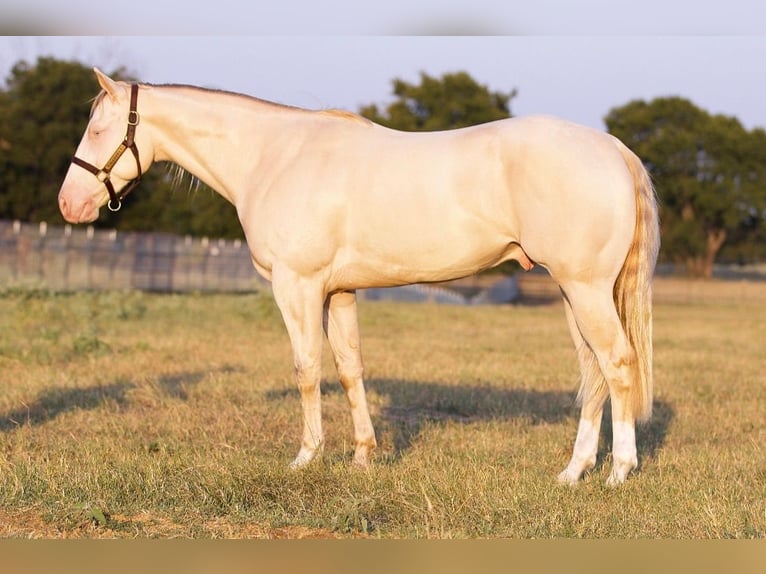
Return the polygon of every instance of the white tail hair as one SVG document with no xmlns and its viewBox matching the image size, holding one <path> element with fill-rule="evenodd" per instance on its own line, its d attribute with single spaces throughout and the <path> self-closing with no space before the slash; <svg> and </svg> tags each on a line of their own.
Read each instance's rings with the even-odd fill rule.
<svg viewBox="0 0 766 574">
<path fill-rule="evenodd" d="M 652 280 L 660 244 L 660 235 L 656 195 L 650 176 L 640 159 L 618 139 L 619 148 L 633 177 L 636 203 L 636 223 L 633 242 L 614 287 L 614 299 L 619 317 L 630 344 L 636 354 L 635 371 L 635 384 L 631 399 L 634 416 L 639 421 L 646 421 L 651 417 L 653 400 L 653 376 L 652 369 L 653 353 L 652 330 Z"/>
</svg>

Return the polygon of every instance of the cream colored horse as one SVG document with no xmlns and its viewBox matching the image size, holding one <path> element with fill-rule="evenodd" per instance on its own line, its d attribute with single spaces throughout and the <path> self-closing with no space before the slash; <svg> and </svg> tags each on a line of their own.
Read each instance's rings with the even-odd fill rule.
<svg viewBox="0 0 766 574">
<path fill-rule="evenodd" d="M 155 161 L 173 161 L 213 188 L 236 207 L 257 271 L 270 281 L 292 343 L 296 376 L 303 410 L 302 444 L 292 466 L 307 465 L 323 448 L 320 396 L 322 332 L 326 332 L 352 413 L 355 442 L 354 463 L 367 465 L 376 440 L 365 397 L 355 289 L 457 279 L 514 258 L 526 269 L 543 265 L 562 288 L 568 324 L 580 359 L 582 412 L 572 458 L 558 480 L 573 484 L 595 463 L 603 405 L 608 395 L 612 399 L 613 465 L 608 484 L 620 484 L 637 464 L 635 421 L 650 417 L 652 405 L 651 281 L 659 243 L 657 212 L 652 184 L 639 159 L 612 135 L 547 117 L 509 119 L 453 131 L 408 133 L 387 129 L 348 112 L 301 110 L 235 94 L 182 86 L 136 86 L 114 81 L 95 70 L 103 91 L 94 103 L 91 118 L 59 193 L 61 214 L 70 222 L 93 222 L 104 204 L 119 210 L 121 189 Z"/>
</svg>

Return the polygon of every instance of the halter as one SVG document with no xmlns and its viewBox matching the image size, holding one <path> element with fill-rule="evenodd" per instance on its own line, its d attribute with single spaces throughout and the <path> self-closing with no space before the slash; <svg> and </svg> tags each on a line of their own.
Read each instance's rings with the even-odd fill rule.
<svg viewBox="0 0 766 574">
<path fill-rule="evenodd" d="M 101 182 L 105 185 L 110 197 L 107 203 L 108 209 L 113 212 L 120 211 L 122 199 L 140 183 L 142 176 L 142 171 L 137 147 L 134 140 L 135 131 L 140 119 L 137 108 L 138 84 L 131 84 L 131 90 L 130 107 L 127 124 L 128 124 L 126 135 L 123 141 L 117 148 L 110 158 L 101 169 L 75 156 L 71 158 L 72 163 L 81 167 L 93 174 Z M 137 177 L 129 182 L 124 189 L 117 193 L 111 181 L 111 171 L 123 154 L 129 148 L 135 159 L 138 171 Z"/>
</svg>

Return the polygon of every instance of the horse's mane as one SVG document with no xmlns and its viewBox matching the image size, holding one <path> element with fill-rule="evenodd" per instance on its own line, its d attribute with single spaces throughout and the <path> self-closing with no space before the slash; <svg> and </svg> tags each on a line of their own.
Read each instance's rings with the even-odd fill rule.
<svg viewBox="0 0 766 574">
<path fill-rule="evenodd" d="M 182 186 L 186 188 L 186 192 L 190 194 L 197 192 L 202 184 L 201 180 L 176 163 L 168 162 L 166 176 L 170 182 L 171 190 L 174 194 Z M 188 181 L 188 185 L 185 185 L 185 181 Z"/>
<path fill-rule="evenodd" d="M 286 104 L 279 103 L 245 94 L 226 90 L 182 84 L 143 84 L 145 85 L 160 88 L 185 89 L 213 93 L 242 98 L 255 102 L 259 104 L 281 109 L 333 117 L 360 122 L 360 123 L 373 125 L 371 121 L 358 114 L 347 110 L 331 108 L 316 110 L 312 110 Z"/>
<path fill-rule="evenodd" d="M 144 83 L 143 85 L 150 87 L 188 90 L 218 94 L 230 96 L 244 99 L 274 107 L 290 110 L 299 110 L 306 111 L 301 108 L 284 104 L 278 103 L 237 92 L 220 89 L 183 84 L 172 83 L 158 84 L 152 84 Z"/>
<path fill-rule="evenodd" d="M 374 123 L 371 120 L 353 112 L 341 109 L 324 109 L 314 112 L 320 114 L 335 117 L 348 120 L 356 121 L 364 124 L 371 125 Z"/>
</svg>

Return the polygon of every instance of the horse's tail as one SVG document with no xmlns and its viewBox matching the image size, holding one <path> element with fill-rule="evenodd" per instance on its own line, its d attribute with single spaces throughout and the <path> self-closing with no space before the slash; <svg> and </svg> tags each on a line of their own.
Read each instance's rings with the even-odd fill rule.
<svg viewBox="0 0 766 574">
<path fill-rule="evenodd" d="M 649 174 L 639 158 L 621 142 L 615 138 L 633 179 L 636 205 L 636 224 L 632 243 L 614 286 L 613 293 L 615 303 L 621 323 L 636 357 L 635 366 L 635 381 L 639 384 L 634 387 L 631 399 L 633 413 L 637 421 L 646 421 L 651 417 L 653 397 L 652 357 L 653 353 L 652 334 L 652 280 L 660 244 L 660 234 L 656 196 Z"/>
</svg>

